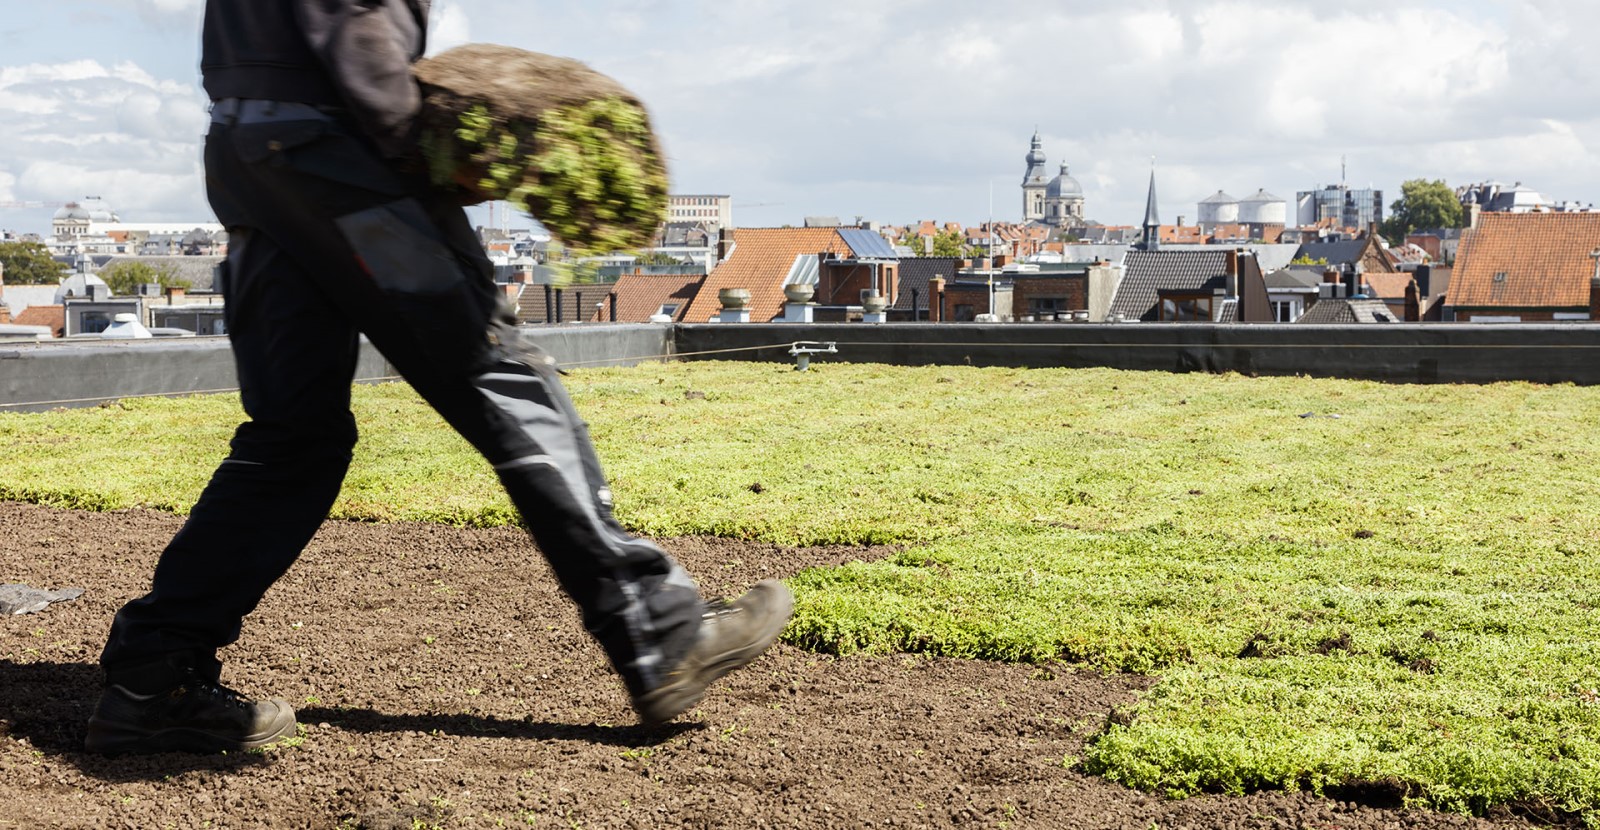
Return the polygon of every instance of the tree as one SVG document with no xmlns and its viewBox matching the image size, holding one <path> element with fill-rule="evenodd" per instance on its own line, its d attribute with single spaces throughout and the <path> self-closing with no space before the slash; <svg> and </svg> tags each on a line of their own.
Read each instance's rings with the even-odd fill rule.
<svg viewBox="0 0 1600 830">
<path fill-rule="evenodd" d="M 965 258 L 972 253 L 959 232 L 951 230 L 934 233 L 931 252 L 926 247 L 925 237 L 910 233 L 898 243 L 911 248 L 915 256 Z"/>
<path fill-rule="evenodd" d="M 635 260 L 635 264 L 641 266 L 666 266 L 683 264 L 682 260 L 665 253 L 652 251 L 638 254 Z"/>
<path fill-rule="evenodd" d="M 1466 213 L 1454 191 L 1442 180 L 1413 179 L 1404 182 L 1401 187 L 1402 197 L 1391 205 L 1391 217 L 1383 223 L 1381 231 L 1394 245 L 1404 244 L 1407 235 L 1416 230 L 1463 227 L 1466 222 Z"/>
<path fill-rule="evenodd" d="M 67 266 L 52 259 L 47 247 L 37 242 L 0 242 L 0 267 L 4 267 L 0 278 L 10 285 L 49 285 L 57 283 L 69 273 Z"/>
<path fill-rule="evenodd" d="M 1291 260 L 1290 265 L 1327 265 L 1329 261 L 1324 257 L 1313 257 L 1308 254 L 1302 254 Z"/>
<path fill-rule="evenodd" d="M 167 264 L 157 265 L 136 261 L 122 261 L 113 263 L 101 271 L 98 275 L 115 295 L 129 295 L 137 293 L 138 286 L 149 284 L 156 284 L 163 288 L 190 288 L 190 282 L 177 277 L 176 269 Z"/>
</svg>

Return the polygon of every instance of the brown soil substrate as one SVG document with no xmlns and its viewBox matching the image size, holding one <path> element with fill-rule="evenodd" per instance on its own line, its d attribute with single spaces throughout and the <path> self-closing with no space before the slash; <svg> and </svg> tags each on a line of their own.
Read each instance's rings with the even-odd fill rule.
<svg viewBox="0 0 1600 830">
<path fill-rule="evenodd" d="M 98 694 L 97 652 L 116 607 L 144 590 L 157 555 L 182 520 L 147 510 L 94 514 L 0 502 L 0 582 L 88 589 L 82 599 L 0 621 L 0 827 L 807 827 L 1282 827 L 1357 828 L 1490 826 L 1481 820 L 1278 793 L 1170 801 L 1079 773 L 1070 764 L 1113 707 L 1130 703 L 1150 680 L 1046 668 L 903 656 L 835 659 L 783 646 L 723 681 L 683 723 L 652 734 L 634 727 L 627 699 L 524 535 L 517 531 L 331 522 L 246 624 L 242 642 L 226 651 L 224 680 L 250 694 L 278 696 L 297 704 L 305 731 L 299 744 L 253 755 L 102 758 L 80 752 L 85 722 Z M 883 554 L 860 548 L 787 548 L 710 539 L 667 540 L 666 544 L 711 594 L 729 594 L 760 578 Z"/>
<path fill-rule="evenodd" d="M 454 48 L 418 62 L 413 68 L 426 96 L 425 117 L 433 125 L 452 131 L 459 125 L 455 119 L 475 106 L 484 106 L 499 120 L 538 123 L 542 115 L 550 110 L 581 105 L 597 99 L 617 98 L 642 108 L 638 99 L 613 79 L 575 60 L 494 44 L 470 44 Z"/>
</svg>

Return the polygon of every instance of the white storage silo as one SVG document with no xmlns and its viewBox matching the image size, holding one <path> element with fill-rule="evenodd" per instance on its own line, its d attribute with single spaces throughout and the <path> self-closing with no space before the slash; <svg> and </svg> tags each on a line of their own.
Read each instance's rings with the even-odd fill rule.
<svg viewBox="0 0 1600 830">
<path fill-rule="evenodd" d="M 1260 188 L 1255 194 L 1239 202 L 1237 221 L 1248 224 L 1286 224 L 1287 216 L 1287 205 L 1286 201 Z"/>
<path fill-rule="evenodd" d="M 1198 210 L 1199 222 L 1202 226 L 1209 226 L 1219 224 L 1230 224 L 1240 221 L 1240 205 L 1238 200 L 1219 189 L 1216 194 L 1198 203 Z"/>
</svg>

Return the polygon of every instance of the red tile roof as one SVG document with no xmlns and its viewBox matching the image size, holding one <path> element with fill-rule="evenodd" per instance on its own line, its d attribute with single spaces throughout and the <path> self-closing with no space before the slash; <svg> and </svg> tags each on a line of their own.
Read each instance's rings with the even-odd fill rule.
<svg viewBox="0 0 1600 830">
<path fill-rule="evenodd" d="M 1406 288 L 1414 279 L 1412 274 L 1401 272 L 1393 273 L 1366 273 L 1362 275 L 1362 281 L 1372 289 L 1372 296 L 1379 299 L 1390 300 L 1404 300 Z"/>
<path fill-rule="evenodd" d="M 827 252 L 849 257 L 853 253 L 835 228 L 740 228 L 732 230 L 735 246 L 728 259 L 720 264 L 706 279 L 680 321 L 688 323 L 703 323 L 715 318 L 721 309 L 718 295 L 719 289 L 741 287 L 751 291 L 750 318 L 752 322 L 768 322 L 780 314 L 784 300 L 782 286 L 798 256 Z"/>
<path fill-rule="evenodd" d="M 682 321 L 705 277 L 701 275 L 671 275 L 625 274 L 620 276 L 612 289 L 616 295 L 616 321 L 634 323 L 647 322 L 666 305 L 678 305 L 674 321 Z M 609 309 L 605 309 L 604 316 L 595 319 L 609 320 Z"/>
<path fill-rule="evenodd" d="M 54 337 L 64 337 L 65 321 L 65 311 L 63 305 L 34 305 L 28 307 L 18 314 L 12 322 L 17 325 L 46 326 L 50 328 Z"/>
<path fill-rule="evenodd" d="M 1464 233 L 1449 291 L 1448 304 L 1458 307 L 1584 307 L 1589 306 L 1589 281 L 1595 273 L 1596 263 L 1589 254 L 1600 247 L 1600 214 L 1580 213 L 1544 213 L 1524 214 L 1490 213 L 1481 215 L 1478 227 Z"/>
</svg>

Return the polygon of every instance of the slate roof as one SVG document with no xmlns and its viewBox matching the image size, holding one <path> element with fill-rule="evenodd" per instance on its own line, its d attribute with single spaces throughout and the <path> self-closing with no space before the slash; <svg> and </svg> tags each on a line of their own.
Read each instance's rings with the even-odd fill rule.
<svg viewBox="0 0 1600 830">
<path fill-rule="evenodd" d="M 1401 321 L 1381 299 L 1321 299 L 1310 307 L 1296 322 L 1296 324 L 1340 324 L 1363 323 L 1389 323 Z"/>
<path fill-rule="evenodd" d="M 912 289 L 918 292 L 917 305 L 925 315 L 930 306 L 928 282 L 935 276 L 943 276 L 948 282 L 954 280 L 963 262 L 957 258 L 933 257 L 912 257 L 899 260 L 898 269 L 898 292 L 893 309 L 910 312 L 912 305 Z"/>
<path fill-rule="evenodd" d="M 614 282 L 571 284 L 563 287 L 558 299 L 552 288 L 552 307 L 546 307 L 544 285 L 526 284 L 516 301 L 519 308 L 517 316 L 518 324 L 555 323 L 554 305 L 558 303 L 561 311 L 561 322 L 570 323 L 591 320 L 595 317 L 595 302 L 605 302 Z"/>
<path fill-rule="evenodd" d="M 1324 266 L 1290 266 L 1265 274 L 1264 279 L 1265 285 L 1270 289 L 1315 289 L 1323 280 Z"/>
<path fill-rule="evenodd" d="M 1459 308 L 1589 307 L 1589 283 L 1597 265 L 1589 253 L 1600 247 L 1600 213 L 1548 213 L 1514 214 L 1491 213 L 1480 216 L 1478 227 L 1464 234 L 1450 283 L 1447 304 Z"/>
<path fill-rule="evenodd" d="M 188 291 L 205 293 L 213 290 L 215 268 L 226 258 L 222 256 L 150 256 L 118 255 L 109 258 L 99 269 L 103 270 L 123 262 L 143 263 L 158 268 L 169 268 L 181 279 L 189 283 Z"/>
<path fill-rule="evenodd" d="M 1169 243 L 1163 242 L 1162 250 L 1217 251 L 1236 250 L 1241 248 L 1253 252 L 1263 272 L 1270 272 L 1289 266 L 1298 253 L 1301 246 L 1297 244 L 1263 243 L 1232 244 L 1228 243 L 1214 244 Z"/>
<path fill-rule="evenodd" d="M 673 317 L 675 322 L 683 320 L 705 277 L 698 274 L 684 275 L 625 274 L 619 277 L 611 290 L 617 295 L 617 322 L 641 323 L 649 321 L 664 305 L 675 304 L 679 307 Z M 610 321 L 608 307 L 590 319 Z"/>
<path fill-rule="evenodd" d="M 727 260 L 718 265 L 706 279 L 681 321 L 689 323 L 704 323 L 716 317 L 721 310 L 718 293 L 722 288 L 741 287 L 750 290 L 750 319 L 754 322 L 769 322 L 781 313 L 784 300 L 782 286 L 799 255 L 813 256 L 825 252 L 849 257 L 853 253 L 834 227 L 822 228 L 737 228 L 732 230 L 734 247 Z"/>
<path fill-rule="evenodd" d="M 700 247 L 714 245 L 716 241 L 716 235 L 704 222 L 669 222 L 664 225 L 660 235 L 660 247 Z"/>
<path fill-rule="evenodd" d="M 1124 261 L 1124 274 L 1110 308 L 1110 314 L 1121 314 L 1128 319 L 1153 320 L 1159 318 L 1159 291 L 1185 291 L 1208 292 L 1224 286 L 1227 252 L 1219 250 L 1201 251 L 1159 251 L 1129 251 Z"/>
<path fill-rule="evenodd" d="M 1367 245 L 1367 240 L 1364 238 L 1329 242 L 1323 241 L 1305 243 L 1299 248 L 1295 258 L 1308 257 L 1312 259 L 1324 259 L 1329 266 L 1337 267 L 1352 264 L 1360 259 Z"/>
</svg>

